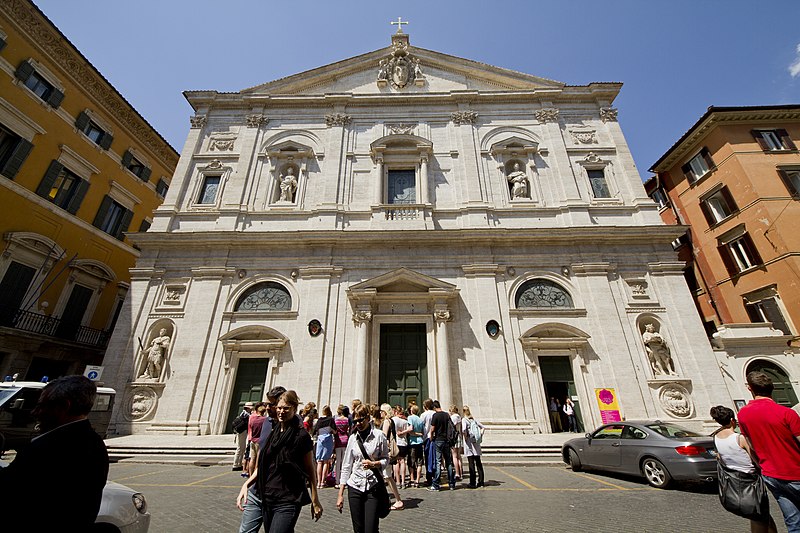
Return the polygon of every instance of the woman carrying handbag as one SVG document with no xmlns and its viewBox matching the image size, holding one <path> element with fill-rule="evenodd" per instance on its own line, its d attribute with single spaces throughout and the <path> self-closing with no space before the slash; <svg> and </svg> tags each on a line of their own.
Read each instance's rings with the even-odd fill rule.
<svg viewBox="0 0 800 533">
<path fill-rule="evenodd" d="M 763 481 L 756 461 L 751 458 L 752 451 L 745 437 L 734 431 L 737 425 L 734 413 L 730 408 L 723 406 L 714 406 L 710 412 L 711 417 L 722 427 L 713 434 L 717 452 L 719 493 L 721 503 L 730 512 L 750 519 L 750 528 L 752 533 L 776 533 L 776 525 L 769 512 L 769 503 L 766 487 Z"/>
</svg>

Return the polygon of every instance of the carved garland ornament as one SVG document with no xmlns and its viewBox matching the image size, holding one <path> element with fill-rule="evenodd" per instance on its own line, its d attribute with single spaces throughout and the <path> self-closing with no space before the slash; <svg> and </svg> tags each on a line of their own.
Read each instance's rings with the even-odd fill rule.
<svg viewBox="0 0 800 533">
<path fill-rule="evenodd" d="M 555 108 L 544 108 L 535 112 L 536 119 L 540 122 L 544 123 L 549 122 L 557 122 L 559 114 L 559 109 Z"/>
<path fill-rule="evenodd" d="M 659 398 L 662 408 L 670 415 L 680 418 L 685 418 L 690 416 L 692 412 L 692 405 L 690 393 L 681 385 L 670 383 L 662 387 L 659 393 Z"/>
<path fill-rule="evenodd" d="M 595 131 L 580 131 L 572 130 L 570 132 L 573 139 L 574 143 L 579 144 L 595 144 L 598 142 L 596 136 Z"/>
<path fill-rule="evenodd" d="M 451 119 L 456 125 L 469 124 L 475 124 L 478 118 L 477 112 L 473 111 L 460 111 L 451 113 Z"/>
<path fill-rule="evenodd" d="M 413 134 L 416 124 L 387 124 L 386 126 L 390 134 L 394 135 L 409 134 Z"/>
<path fill-rule="evenodd" d="M 334 113 L 330 114 L 326 114 L 325 117 L 326 124 L 330 127 L 335 126 L 344 126 L 350 123 L 352 119 L 350 115 L 345 114 L 341 113 Z"/>
</svg>

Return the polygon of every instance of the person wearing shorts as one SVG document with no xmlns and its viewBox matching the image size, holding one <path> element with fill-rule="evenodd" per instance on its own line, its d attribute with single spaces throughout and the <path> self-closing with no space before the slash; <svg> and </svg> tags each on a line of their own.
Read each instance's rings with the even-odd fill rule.
<svg viewBox="0 0 800 533">
<path fill-rule="evenodd" d="M 404 411 L 400 405 L 395 405 L 393 409 L 394 415 L 392 419 L 395 425 L 396 437 L 396 441 L 399 452 L 396 462 L 393 466 L 395 481 L 400 489 L 406 488 L 406 460 L 408 453 L 408 449 L 407 436 L 412 430 L 411 426 L 407 420 Z"/>
<path fill-rule="evenodd" d="M 423 445 L 424 422 L 419 416 L 419 407 L 413 404 L 410 409 L 410 414 L 407 420 L 410 426 L 411 432 L 407 434 L 408 452 L 408 459 L 407 461 L 410 474 L 410 481 L 409 485 L 413 487 L 419 487 L 421 477 L 425 469 L 424 462 L 424 443 Z"/>
</svg>

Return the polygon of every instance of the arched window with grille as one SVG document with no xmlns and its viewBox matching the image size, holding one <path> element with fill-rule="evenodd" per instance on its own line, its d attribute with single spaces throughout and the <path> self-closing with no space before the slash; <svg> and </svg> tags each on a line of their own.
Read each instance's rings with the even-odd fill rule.
<svg viewBox="0 0 800 533">
<path fill-rule="evenodd" d="M 574 303 L 569 293 L 562 287 L 556 283 L 545 279 L 533 279 L 527 281 L 521 285 L 516 294 L 515 303 L 517 309 L 530 308 L 539 308 L 570 309 L 574 308 Z"/>
<path fill-rule="evenodd" d="M 277 311 L 286 311 L 291 310 L 292 303 L 290 294 L 285 287 L 278 283 L 274 282 L 263 282 L 255 285 L 245 291 L 236 303 L 234 310 L 242 312 Z"/>
</svg>

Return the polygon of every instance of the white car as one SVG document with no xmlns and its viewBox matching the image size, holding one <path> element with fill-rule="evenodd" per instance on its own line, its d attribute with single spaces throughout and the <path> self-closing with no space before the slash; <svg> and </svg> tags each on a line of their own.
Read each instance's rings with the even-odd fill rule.
<svg viewBox="0 0 800 533">
<path fill-rule="evenodd" d="M 148 533 L 151 515 L 147 511 L 147 504 L 144 495 L 128 487 L 112 481 L 107 481 L 103 491 L 100 509 L 95 523 L 113 526 L 113 528 L 107 528 L 102 531 L 117 531 L 121 533 Z M 8 462 L 0 460 L 0 468 L 8 467 Z"/>
</svg>

